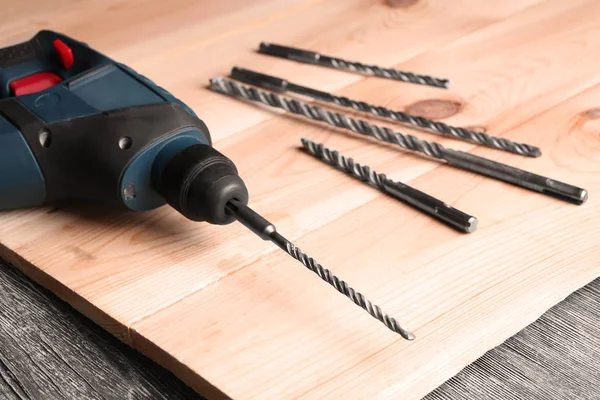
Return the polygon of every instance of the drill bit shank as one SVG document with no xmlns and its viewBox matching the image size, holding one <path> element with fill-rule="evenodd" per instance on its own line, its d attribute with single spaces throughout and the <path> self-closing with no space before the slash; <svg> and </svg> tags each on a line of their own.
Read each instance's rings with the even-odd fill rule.
<svg viewBox="0 0 600 400">
<path fill-rule="evenodd" d="M 320 54 L 315 52 L 263 42 L 259 47 L 259 52 L 265 54 L 288 59 L 300 62 L 324 66 L 368 75 L 381 77 L 405 82 L 424 85 L 441 88 L 449 88 L 449 80 L 390 68 L 387 68 L 350 61 Z"/>
<path fill-rule="evenodd" d="M 582 204 L 587 200 L 588 194 L 586 190 L 558 181 L 526 171 L 464 152 L 451 149 L 444 149 L 444 159 L 452 165 L 460 168 L 500 180 L 538 192 L 568 202 L 576 204 Z"/>
<path fill-rule="evenodd" d="M 456 127 L 399 111 L 392 110 L 381 106 L 376 106 L 363 102 L 350 99 L 296 84 L 283 79 L 234 66 L 230 75 L 233 79 L 277 92 L 282 93 L 287 91 L 298 94 L 308 96 L 317 100 L 366 113 L 379 117 L 406 124 L 443 135 L 479 144 L 492 148 L 532 157 L 538 157 L 542 154 L 539 148 L 531 145 L 518 143 L 508 139 L 491 136 L 485 133 L 474 131 L 460 127 Z"/>
<path fill-rule="evenodd" d="M 226 211 L 237 219 L 241 223 L 264 240 L 271 241 L 293 258 L 297 260 L 310 270 L 315 273 L 323 280 L 331 285 L 337 290 L 384 324 L 390 329 L 408 340 L 413 340 L 415 337 L 413 333 L 401 327 L 397 320 L 383 312 L 380 307 L 372 303 L 329 270 L 320 265 L 318 262 L 303 252 L 283 236 L 277 232 L 274 225 L 245 205 L 235 200 L 231 200 L 226 205 Z"/>
<path fill-rule="evenodd" d="M 400 182 L 396 182 L 389 179 L 383 174 L 378 173 L 368 167 L 357 163 L 351 158 L 347 158 L 335 151 L 330 150 L 322 144 L 318 144 L 308 139 L 302 138 L 302 144 L 307 152 L 322 161 L 339 169 L 344 172 L 362 181 L 366 182 L 385 193 L 410 205 L 420 211 L 443 222 L 453 228 L 462 232 L 469 233 L 475 231 L 477 224 L 477 219 L 427 194 Z"/>
<path fill-rule="evenodd" d="M 503 164 L 464 152 L 446 148 L 438 143 L 421 140 L 414 136 L 395 132 L 388 128 L 371 124 L 366 121 L 353 118 L 343 114 L 327 111 L 320 107 L 311 105 L 273 93 L 264 91 L 219 77 L 211 79 L 210 86 L 211 90 L 246 100 L 260 103 L 285 110 L 312 120 L 324 122 L 330 125 L 350 130 L 359 134 L 371 137 L 381 141 L 397 145 L 405 149 L 419 153 L 444 161 L 453 166 L 503 181 L 575 204 L 583 204 L 587 199 L 587 191 L 583 189 L 564 183 L 560 182 Z"/>
</svg>

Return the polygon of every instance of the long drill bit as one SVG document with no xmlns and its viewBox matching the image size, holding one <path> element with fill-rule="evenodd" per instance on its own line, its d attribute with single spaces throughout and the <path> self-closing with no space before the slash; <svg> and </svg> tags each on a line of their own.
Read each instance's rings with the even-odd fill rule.
<svg viewBox="0 0 600 400">
<path fill-rule="evenodd" d="M 447 162 L 449 164 L 459 168 L 506 182 L 578 205 L 583 204 L 587 199 L 588 195 L 586 190 L 561 182 L 465 152 L 447 148 L 438 143 L 421 140 L 414 136 L 395 132 L 388 128 L 371 124 L 364 120 L 356 119 L 340 113 L 327 111 L 318 106 L 314 106 L 270 92 L 264 91 L 219 77 L 211 79 L 210 84 L 211 90 L 242 99 L 282 109 L 309 119 L 322 122 L 399 146 L 405 149 Z"/>
<path fill-rule="evenodd" d="M 338 96 L 311 88 L 295 84 L 284 79 L 237 67 L 233 67 L 230 75 L 233 79 L 281 93 L 288 91 L 294 93 L 308 96 L 317 100 L 371 114 L 375 116 L 410 125 L 429 131 L 493 148 L 531 157 L 538 157 L 542 154 L 539 148 L 531 145 L 518 143 L 505 138 L 495 137 L 482 132 L 473 131 L 465 128 L 451 126 L 444 123 L 435 121 L 403 112 L 389 109 L 381 106 L 377 106 L 345 97 Z"/>
<path fill-rule="evenodd" d="M 469 233 L 475 231 L 478 222 L 476 218 L 461 211 L 429 195 L 405 184 L 388 179 L 385 174 L 378 173 L 367 166 L 355 162 L 352 158 L 348 158 L 335 151 L 329 149 L 322 144 L 318 144 L 304 137 L 301 141 L 306 151 L 318 159 L 362 181 L 366 182 L 377 189 L 410 205 L 420 211 L 441 221 L 459 231 Z"/>
<path fill-rule="evenodd" d="M 261 53 L 305 63 L 313 64 L 375 76 L 406 82 L 441 88 L 449 88 L 449 80 L 390 68 L 385 68 L 377 66 L 360 63 L 324 55 L 311 51 L 263 42 L 259 47 L 259 52 Z"/>
<path fill-rule="evenodd" d="M 412 341 L 415 337 L 413 333 L 401 327 L 397 320 L 382 311 L 380 307 L 372 303 L 361 294 L 351 287 L 344 281 L 340 279 L 329 270 L 320 265 L 316 260 L 306 254 L 283 236 L 277 232 L 275 226 L 263 217 L 256 213 L 252 209 L 236 200 L 230 200 L 226 205 L 226 211 L 233 216 L 241 223 L 262 239 L 270 241 L 275 244 L 292 257 L 297 260 L 310 270 L 315 273 L 323 280 L 331 285 L 337 290 L 365 310 L 372 316 L 380 321 L 391 330 L 399 334 L 404 338 Z"/>
</svg>

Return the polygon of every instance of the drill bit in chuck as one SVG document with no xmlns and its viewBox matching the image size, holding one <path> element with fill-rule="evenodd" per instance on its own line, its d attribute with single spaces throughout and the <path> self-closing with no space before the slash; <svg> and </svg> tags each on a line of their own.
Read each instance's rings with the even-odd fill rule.
<svg viewBox="0 0 600 400">
<path fill-rule="evenodd" d="M 456 127 L 399 111 L 389 109 L 381 106 L 377 106 L 343 97 L 296 84 L 283 79 L 234 66 L 231 72 L 231 77 L 239 81 L 281 93 L 288 91 L 294 93 L 311 97 L 317 100 L 348 108 L 397 122 L 414 126 L 429 131 L 493 148 L 531 157 L 538 157 L 542 154 L 539 148 L 531 145 L 519 143 L 503 138 L 492 136 L 482 132 L 478 132 L 460 127 Z"/>
<path fill-rule="evenodd" d="M 444 161 L 453 166 L 512 184 L 575 204 L 582 204 L 586 201 L 588 196 L 586 190 L 542 176 L 461 151 L 446 148 L 439 143 L 422 140 L 414 136 L 395 132 L 386 127 L 381 127 L 360 119 L 356 119 L 340 113 L 328 111 L 320 107 L 311 105 L 270 92 L 264 91 L 219 77 L 211 79 L 210 84 L 211 90 L 242 99 L 282 109 L 309 119 L 326 123 L 330 125 L 350 130 L 356 133 L 399 146 L 405 149 Z"/>
<path fill-rule="evenodd" d="M 397 320 L 383 312 L 380 307 L 372 303 L 361 294 L 351 287 L 344 281 L 340 279 L 329 270 L 320 265 L 316 260 L 306 254 L 283 236 L 277 232 L 275 226 L 250 208 L 244 204 L 236 200 L 230 200 L 226 205 L 226 211 L 253 232 L 264 240 L 271 241 L 292 257 L 297 260 L 310 270 L 315 273 L 323 280 L 331 285 L 337 290 L 365 310 L 372 316 L 380 321 L 390 329 L 408 340 L 413 340 L 415 337 L 413 333 L 401 327 Z"/>
<path fill-rule="evenodd" d="M 315 52 L 263 42 L 259 47 L 259 52 L 261 53 L 305 63 L 314 64 L 368 75 L 381 77 L 405 82 L 424 85 L 441 88 L 449 88 L 449 80 L 395 69 L 387 68 L 355 62 L 345 60 L 320 54 Z"/>
<path fill-rule="evenodd" d="M 420 211 L 439 220 L 460 232 L 470 233 L 476 230 L 478 220 L 474 217 L 463 212 L 425 193 L 400 182 L 392 181 L 383 174 L 378 173 L 368 167 L 355 162 L 352 158 L 348 158 L 335 151 L 330 150 L 322 144 L 318 144 L 308 139 L 302 138 L 302 144 L 307 152 L 322 161 L 333 166 L 350 175 L 375 187 L 383 192 L 408 204 Z"/>
</svg>

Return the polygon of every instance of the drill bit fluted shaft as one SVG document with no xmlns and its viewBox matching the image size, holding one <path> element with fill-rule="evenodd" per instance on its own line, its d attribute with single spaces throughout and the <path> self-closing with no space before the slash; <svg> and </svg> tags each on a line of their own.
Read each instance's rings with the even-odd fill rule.
<svg viewBox="0 0 600 400">
<path fill-rule="evenodd" d="M 309 105 L 294 99 L 283 97 L 278 94 L 264 91 L 222 78 L 213 78 L 210 82 L 211 90 L 278 108 L 310 119 L 327 123 L 334 126 L 351 130 L 362 135 L 369 136 L 379 140 L 397 145 L 405 149 L 421 153 L 434 158 L 443 159 L 442 153 L 443 145 L 433 142 L 423 141 L 414 136 L 397 133 L 388 128 L 369 124 L 367 121 L 352 118 L 340 113 L 327 111 L 320 107 Z"/>
<path fill-rule="evenodd" d="M 327 111 L 320 107 L 309 105 L 294 99 L 286 98 L 275 93 L 264 91 L 219 77 L 211 79 L 210 84 L 211 90 L 239 98 L 279 108 L 304 117 L 353 131 L 359 134 L 372 137 L 378 140 L 396 145 L 409 150 L 442 160 L 456 167 L 490 177 L 569 202 L 576 204 L 583 204 L 587 199 L 587 191 L 577 187 L 526 171 L 461 151 L 446 148 L 438 143 L 421 140 L 414 136 L 395 132 L 388 128 L 375 125 L 363 120 L 353 118 L 340 113 Z"/>
<path fill-rule="evenodd" d="M 289 255 L 301 263 L 307 268 L 316 274 L 323 280 L 350 299 L 357 305 L 364 309 L 372 316 L 380 321 L 391 330 L 399 334 L 404 338 L 412 341 L 415 337 L 413 333 L 401 327 L 398 321 L 382 311 L 380 307 L 367 300 L 362 294 L 358 292 L 346 283 L 301 250 L 283 236 L 277 232 L 274 225 L 245 205 L 235 200 L 230 200 L 226 206 L 227 212 L 236 217 L 236 219 L 264 240 L 268 240 L 274 243 Z"/>
<path fill-rule="evenodd" d="M 366 113 L 397 122 L 414 126 L 429 131 L 501 150 L 532 157 L 539 157 L 542 153 L 538 147 L 515 142 L 508 139 L 492 136 L 482 132 L 478 132 L 460 127 L 456 127 L 421 117 L 375 105 L 332 94 L 296 84 L 283 79 L 249 70 L 236 67 L 231 70 L 231 77 L 237 80 L 282 93 L 287 91 L 308 96 L 321 101 Z"/>
<path fill-rule="evenodd" d="M 270 55 L 306 63 L 319 65 L 374 76 L 411 83 L 441 88 L 449 88 L 449 80 L 411 72 L 365 64 L 346 60 L 339 58 L 323 55 L 315 52 L 263 42 L 259 47 L 259 52 Z"/>
<path fill-rule="evenodd" d="M 515 142 L 508 139 L 489 135 L 483 132 L 479 132 L 460 127 L 451 126 L 444 123 L 413 115 L 404 112 L 393 110 L 380 106 L 376 106 L 363 102 L 353 100 L 346 97 L 332 96 L 332 103 L 344 107 L 350 108 L 384 118 L 418 127 L 433 132 L 493 148 L 513 153 L 531 157 L 537 157 L 541 156 L 541 150 L 535 146 Z"/>
<path fill-rule="evenodd" d="M 420 211 L 439 220 L 457 230 L 467 233 L 475 231 L 478 223 L 477 219 L 425 193 L 400 182 L 389 180 L 385 174 L 378 173 L 367 166 L 362 165 L 336 151 L 330 150 L 322 144 L 318 144 L 303 137 L 302 143 L 306 151 L 318 159 L 362 181 L 367 183 L 385 193 L 408 204 Z"/>
</svg>

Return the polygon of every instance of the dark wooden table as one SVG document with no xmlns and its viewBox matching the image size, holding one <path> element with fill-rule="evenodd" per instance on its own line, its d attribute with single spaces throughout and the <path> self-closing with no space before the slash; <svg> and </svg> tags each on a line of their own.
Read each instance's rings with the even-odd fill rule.
<svg viewBox="0 0 600 400">
<path fill-rule="evenodd" d="M 0 399 L 203 399 L 163 368 L 117 340 L 49 292 L 31 281 L 12 266 L 0 261 Z M 545 314 L 536 322 L 483 356 L 429 395 L 428 400 L 447 399 L 600 399 L 600 279 L 596 279 Z"/>
</svg>

